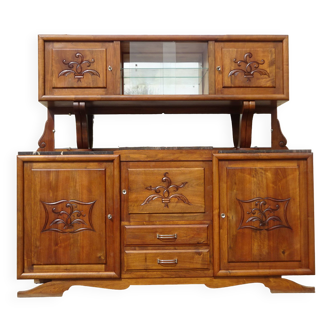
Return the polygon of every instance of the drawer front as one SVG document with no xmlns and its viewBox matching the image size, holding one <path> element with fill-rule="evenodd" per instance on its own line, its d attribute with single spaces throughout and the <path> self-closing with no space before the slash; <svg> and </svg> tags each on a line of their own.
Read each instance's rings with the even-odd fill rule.
<svg viewBox="0 0 332 332">
<path fill-rule="evenodd" d="M 178 168 L 170 169 L 161 168 L 159 169 L 129 169 L 129 191 L 128 195 L 129 203 L 129 213 L 171 213 L 178 212 L 182 213 L 195 212 L 204 212 L 204 168 L 189 168 L 191 169 Z"/>
<path fill-rule="evenodd" d="M 209 269 L 210 265 L 210 258 L 209 249 L 204 250 L 163 250 L 153 251 L 149 250 L 145 251 L 125 251 L 124 256 L 124 265 L 125 271 L 136 270 L 181 270 L 204 269 Z"/>
<path fill-rule="evenodd" d="M 115 80 L 118 69 L 118 64 L 115 47 L 115 43 L 109 42 L 105 43 L 97 42 L 86 43 L 82 42 L 45 42 L 45 95 L 51 95 L 62 96 L 79 95 L 83 96 L 88 95 L 95 95 L 116 94 Z"/>
<path fill-rule="evenodd" d="M 286 94 L 284 83 L 284 73 L 287 69 L 283 67 L 283 42 L 228 42 L 226 43 L 216 43 L 215 48 L 216 78 L 216 93 L 227 95 L 260 95 L 264 96 L 270 94 Z"/>
<path fill-rule="evenodd" d="M 170 244 L 174 245 L 197 244 L 208 244 L 209 242 L 208 229 L 209 225 L 181 225 L 173 226 L 162 225 L 158 226 L 124 226 L 124 246 L 143 245 L 165 245 Z"/>
<path fill-rule="evenodd" d="M 189 223 L 193 221 L 206 221 L 212 219 L 212 200 L 210 199 L 212 194 L 212 162 L 183 161 L 161 161 L 157 162 L 121 162 L 121 183 L 122 191 L 121 200 L 122 208 L 122 221 L 152 221 L 160 222 L 175 221 L 185 221 Z"/>
</svg>

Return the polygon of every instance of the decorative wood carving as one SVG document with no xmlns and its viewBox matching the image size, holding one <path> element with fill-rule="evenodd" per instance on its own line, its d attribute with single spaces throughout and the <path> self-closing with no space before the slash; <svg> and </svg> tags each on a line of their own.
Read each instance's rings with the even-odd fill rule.
<svg viewBox="0 0 332 332">
<path fill-rule="evenodd" d="M 45 123 L 45 126 L 44 131 L 38 142 L 38 147 L 39 145 L 38 151 L 54 151 L 54 114 L 49 108 L 47 114 L 47 119 Z"/>
<path fill-rule="evenodd" d="M 288 222 L 287 217 L 287 209 L 289 202 L 291 198 L 285 199 L 277 199 L 268 197 L 264 198 L 258 197 L 248 200 L 243 200 L 237 199 L 240 205 L 241 209 L 241 220 L 238 229 L 242 229 L 247 228 L 261 231 L 264 230 L 268 231 L 273 230 L 279 228 L 287 228 L 292 229 Z M 248 210 L 246 214 L 251 216 L 244 222 L 245 217 L 244 210 Z M 277 210 L 281 215 L 283 210 L 283 216 L 276 215 Z M 283 209 L 280 208 L 283 204 Z M 268 204 L 269 201 L 273 203 Z M 247 223 L 252 223 L 251 225 Z"/>
<path fill-rule="evenodd" d="M 245 65 L 245 70 L 241 69 L 235 69 L 230 71 L 228 75 L 228 76 L 232 76 L 232 75 L 236 76 L 240 71 L 244 74 L 244 78 L 247 78 L 247 82 L 250 82 L 250 79 L 253 78 L 255 73 L 259 73 L 261 75 L 267 75 L 269 78 L 269 74 L 266 70 L 262 69 L 258 69 L 261 64 L 262 66 L 265 62 L 266 61 L 262 59 L 260 62 L 256 61 L 252 61 L 248 62 L 248 58 L 252 58 L 252 53 L 249 52 L 244 55 L 244 60 L 239 60 L 238 62 L 235 58 L 233 61 L 238 64 L 239 68 L 243 62 L 246 66 Z"/>
<path fill-rule="evenodd" d="M 53 202 L 49 203 L 41 201 L 45 211 L 45 223 L 42 232 L 52 231 L 62 233 L 75 233 L 83 231 L 95 231 L 92 222 L 92 210 L 94 205 L 96 201 L 91 202 L 87 203 L 74 200 L 59 200 L 61 201 Z M 88 218 L 86 213 L 83 213 L 83 210 L 86 210 L 86 207 L 89 207 L 88 214 Z"/>
<path fill-rule="evenodd" d="M 172 185 L 171 179 L 167 176 L 169 172 L 165 172 L 161 182 L 167 182 L 167 187 L 163 186 L 152 187 L 152 186 L 147 187 L 144 189 L 150 190 L 154 190 L 156 194 L 153 194 L 147 197 L 143 203 L 140 205 L 144 205 L 147 204 L 152 201 L 160 198 L 164 204 L 164 207 L 169 207 L 168 204 L 169 204 L 171 199 L 174 198 L 186 204 L 191 205 L 191 204 L 187 198 L 182 194 L 172 194 L 170 197 L 170 189 L 174 187 L 174 191 L 178 191 L 178 189 L 182 188 L 189 182 L 184 182 L 180 185 Z M 163 191 L 163 195 L 159 194 L 162 187 Z"/>
<path fill-rule="evenodd" d="M 95 70 L 91 69 L 87 69 L 83 71 L 82 70 L 82 65 L 84 64 L 88 64 L 85 66 L 89 67 L 92 66 L 90 65 L 96 61 L 92 57 L 91 61 L 87 60 L 84 60 L 84 56 L 80 53 L 78 51 L 75 55 L 75 57 L 79 59 L 78 61 L 72 61 L 68 63 L 67 63 L 65 59 L 61 61 L 71 69 L 66 69 L 61 71 L 58 75 L 58 77 L 63 76 L 67 76 L 72 73 L 74 74 L 74 78 L 77 79 L 77 83 L 82 81 L 80 80 L 84 78 L 84 74 L 88 73 L 93 76 L 94 75 L 100 77 L 100 74 Z M 73 70 L 74 66 L 75 64 L 76 66 L 76 70 Z"/>
</svg>

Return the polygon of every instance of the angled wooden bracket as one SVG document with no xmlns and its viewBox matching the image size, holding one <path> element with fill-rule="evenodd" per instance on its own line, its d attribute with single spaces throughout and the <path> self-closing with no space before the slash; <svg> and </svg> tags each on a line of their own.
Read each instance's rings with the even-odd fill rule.
<svg viewBox="0 0 332 332">
<path fill-rule="evenodd" d="M 84 102 L 74 102 L 73 107 L 76 120 L 76 127 L 77 149 L 92 149 L 93 139 L 92 131 L 93 129 L 93 114 L 87 114 L 86 106 Z"/>
<path fill-rule="evenodd" d="M 54 112 L 48 108 L 47 113 L 47 119 L 45 125 L 44 131 L 41 137 L 38 142 L 38 143 L 39 149 L 38 147 L 37 151 L 54 151 L 55 147 L 54 138 Z"/>
<path fill-rule="evenodd" d="M 272 109 L 271 114 L 271 126 L 272 130 L 271 141 L 271 145 L 272 149 L 288 149 L 286 145 L 287 145 L 287 140 L 285 136 L 283 134 L 281 130 L 280 123 L 277 117 L 277 107 L 276 107 Z"/>
</svg>

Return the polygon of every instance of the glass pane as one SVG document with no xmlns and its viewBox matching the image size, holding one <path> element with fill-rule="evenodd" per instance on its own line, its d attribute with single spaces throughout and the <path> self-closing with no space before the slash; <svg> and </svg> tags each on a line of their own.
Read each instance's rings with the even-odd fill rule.
<svg viewBox="0 0 332 332">
<path fill-rule="evenodd" d="M 123 53 L 123 88 L 124 94 L 131 95 L 171 95 L 182 94 L 187 95 L 208 94 L 208 68 L 207 43 L 189 43 L 167 42 L 129 42 Z"/>
</svg>

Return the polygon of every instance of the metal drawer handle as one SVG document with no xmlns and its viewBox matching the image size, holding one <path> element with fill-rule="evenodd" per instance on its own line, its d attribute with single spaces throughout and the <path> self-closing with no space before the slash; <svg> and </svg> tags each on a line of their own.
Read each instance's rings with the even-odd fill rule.
<svg viewBox="0 0 332 332">
<path fill-rule="evenodd" d="M 157 259 L 158 264 L 176 264 L 178 263 L 178 259 L 176 258 L 177 259 L 167 260 L 163 260 Z"/>
<path fill-rule="evenodd" d="M 166 235 L 157 234 L 157 239 L 162 239 L 160 240 L 165 239 L 177 239 L 177 234 L 164 234 Z"/>
</svg>

